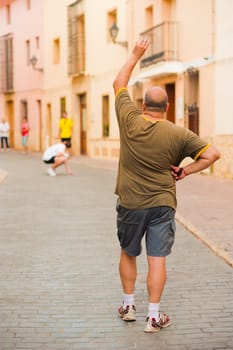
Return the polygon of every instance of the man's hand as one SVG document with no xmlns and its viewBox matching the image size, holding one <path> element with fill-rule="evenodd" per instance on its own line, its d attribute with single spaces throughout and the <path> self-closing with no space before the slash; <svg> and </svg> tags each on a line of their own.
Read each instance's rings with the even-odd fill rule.
<svg viewBox="0 0 233 350">
<path fill-rule="evenodd" d="M 171 165 L 171 173 L 175 180 L 177 181 L 183 179 L 186 175 L 186 174 L 183 168 L 177 166 Z"/>
<path fill-rule="evenodd" d="M 134 47 L 131 55 L 126 62 L 117 75 L 114 81 L 113 85 L 115 93 L 116 94 L 118 90 L 122 88 L 126 88 L 132 72 L 135 66 L 139 60 L 141 58 L 148 47 L 150 43 L 148 39 L 144 39 L 137 43 L 136 43 Z"/>
<path fill-rule="evenodd" d="M 136 43 L 133 49 L 132 55 L 133 54 L 137 60 L 138 61 L 143 55 L 147 48 L 148 48 L 150 43 L 148 39 L 143 39 L 138 43 L 137 41 Z"/>
</svg>

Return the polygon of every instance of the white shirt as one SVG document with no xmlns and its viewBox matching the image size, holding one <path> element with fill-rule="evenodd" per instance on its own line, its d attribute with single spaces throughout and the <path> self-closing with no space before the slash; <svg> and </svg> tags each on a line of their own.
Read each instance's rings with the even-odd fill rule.
<svg viewBox="0 0 233 350">
<path fill-rule="evenodd" d="M 9 126 L 8 122 L 4 122 L 6 123 L 1 122 L 0 125 L 0 137 L 8 137 L 9 135 Z"/>
<path fill-rule="evenodd" d="M 66 147 L 63 143 L 59 143 L 51 146 L 45 151 L 42 157 L 42 160 L 46 160 L 47 161 L 51 159 L 52 157 L 56 157 L 59 153 L 65 154 L 63 155 L 66 156 L 65 151 Z"/>
</svg>

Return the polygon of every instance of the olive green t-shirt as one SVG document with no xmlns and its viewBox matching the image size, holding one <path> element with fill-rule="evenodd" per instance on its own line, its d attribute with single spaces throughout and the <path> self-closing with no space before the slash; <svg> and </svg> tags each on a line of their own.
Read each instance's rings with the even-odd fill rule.
<svg viewBox="0 0 233 350">
<path fill-rule="evenodd" d="M 120 90 L 116 97 L 115 107 L 120 131 L 120 153 L 118 173 L 115 193 L 119 196 L 121 206 L 131 209 L 148 208 L 159 206 L 168 206 L 176 209 L 176 194 L 175 181 L 171 173 L 171 165 L 178 166 L 183 159 L 188 156 L 195 159 L 208 147 L 207 143 L 198 136 L 189 130 L 178 126 L 166 120 L 158 121 L 154 123 L 145 119 L 141 112 L 134 104 L 131 100 L 126 88 Z"/>
</svg>

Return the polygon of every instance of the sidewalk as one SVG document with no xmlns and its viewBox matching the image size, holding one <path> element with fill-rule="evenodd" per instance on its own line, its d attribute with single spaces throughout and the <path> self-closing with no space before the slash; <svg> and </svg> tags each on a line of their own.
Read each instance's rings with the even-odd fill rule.
<svg viewBox="0 0 233 350">
<path fill-rule="evenodd" d="M 0 167 L 7 171 L 8 175 L 0 186 L 1 207 L 0 216 L 0 350 L 98 350 L 146 350 L 150 349 L 171 350 L 233 350 L 233 304 L 232 300 L 233 286 L 233 269 L 215 254 L 178 222 L 175 247 L 167 262 L 168 279 L 160 308 L 171 316 L 172 326 L 156 334 L 143 334 L 147 307 L 146 274 L 147 269 L 145 251 L 138 260 L 138 279 L 135 292 L 137 312 L 137 322 L 126 324 L 116 316 L 116 310 L 121 301 L 122 295 L 118 272 L 119 246 L 116 236 L 115 215 L 114 207 L 116 199 L 113 193 L 115 184 L 117 163 L 113 162 L 100 161 L 79 157 L 72 159 L 73 176 L 64 176 L 62 168 L 58 172 L 58 177 L 52 178 L 46 175 L 46 166 L 42 163 L 38 154 L 24 155 L 13 152 L 0 155 Z"/>
<path fill-rule="evenodd" d="M 220 179 L 213 176 L 195 174 L 177 183 L 177 196 L 178 202 L 176 218 L 180 222 L 200 239 L 208 246 L 219 256 L 225 260 L 229 264 L 233 267 L 233 180 Z"/>
</svg>

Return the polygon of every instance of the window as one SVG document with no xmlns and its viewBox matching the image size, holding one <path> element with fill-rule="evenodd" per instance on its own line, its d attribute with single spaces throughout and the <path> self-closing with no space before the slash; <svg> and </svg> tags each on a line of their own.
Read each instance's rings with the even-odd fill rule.
<svg viewBox="0 0 233 350">
<path fill-rule="evenodd" d="M 32 9 L 31 8 L 31 0 L 26 0 L 27 11 L 28 10 Z"/>
<path fill-rule="evenodd" d="M 109 12 L 108 11 L 107 18 L 107 41 L 112 41 L 112 39 L 110 33 L 110 28 L 111 28 L 113 24 L 117 24 L 117 12 L 115 8 L 114 10 L 113 10 Z"/>
<path fill-rule="evenodd" d="M 153 13 L 153 6 L 149 6 L 151 7 L 146 8 L 145 13 L 145 21 L 146 29 L 148 29 L 152 28 L 154 24 Z"/>
<path fill-rule="evenodd" d="M 110 128 L 109 121 L 109 95 L 105 95 L 103 96 L 102 97 L 102 131 L 103 137 L 109 137 L 109 126 Z"/>
<path fill-rule="evenodd" d="M 40 45 L 40 40 L 39 36 L 36 36 L 35 39 L 36 44 L 36 48 L 39 49 Z"/>
<path fill-rule="evenodd" d="M 21 118 L 25 118 L 26 117 L 27 119 L 28 115 L 28 104 L 26 100 L 21 100 L 20 103 L 20 110 Z"/>
<path fill-rule="evenodd" d="M 6 7 L 6 20 L 7 24 L 11 24 L 11 7 L 12 6 L 8 5 Z"/>
<path fill-rule="evenodd" d="M 13 83 L 13 66 L 14 68 L 13 61 L 13 37 L 10 33 L 6 35 L 0 37 L 0 69 L 1 77 L 0 79 L 1 91 L 6 92 L 12 92 L 14 88 Z"/>
<path fill-rule="evenodd" d="M 54 39 L 53 44 L 53 62 L 54 64 L 58 64 L 60 61 L 60 39 L 58 38 L 56 39 Z"/>
<path fill-rule="evenodd" d="M 171 21 L 173 16 L 173 12 L 175 8 L 175 0 L 163 0 L 162 3 L 162 21 Z"/>
<path fill-rule="evenodd" d="M 78 0 L 75 4 L 68 6 L 68 74 L 78 74 L 76 73 L 83 74 L 85 71 L 85 52 L 86 48 L 85 39 L 86 34 L 85 33 L 85 18 L 83 6 L 83 2 Z"/>
<path fill-rule="evenodd" d="M 27 40 L 26 43 L 26 64 L 29 65 L 30 65 L 30 57 L 31 59 L 30 54 L 30 40 Z"/>
<path fill-rule="evenodd" d="M 66 111 L 66 98 L 64 97 L 63 96 L 60 100 L 60 107 L 61 117 L 63 113 L 64 112 Z"/>
</svg>

